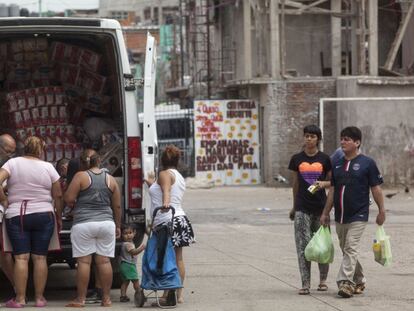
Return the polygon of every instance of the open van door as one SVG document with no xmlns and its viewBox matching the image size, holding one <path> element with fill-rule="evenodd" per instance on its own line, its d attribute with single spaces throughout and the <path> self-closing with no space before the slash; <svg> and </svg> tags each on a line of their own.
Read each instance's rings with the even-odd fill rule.
<svg viewBox="0 0 414 311">
<path fill-rule="evenodd" d="M 155 97 L 156 63 L 156 42 L 154 37 L 148 32 L 147 37 L 146 52 L 144 74 L 144 88 L 143 111 L 143 139 L 142 143 L 143 175 L 145 179 L 149 173 L 157 174 L 158 166 L 158 154 L 157 137 L 155 115 Z M 150 213 L 151 201 L 149 194 L 149 189 L 146 183 L 143 183 L 143 195 L 142 206 L 145 210 L 146 220 L 146 230 L 151 222 L 151 217 Z"/>
</svg>

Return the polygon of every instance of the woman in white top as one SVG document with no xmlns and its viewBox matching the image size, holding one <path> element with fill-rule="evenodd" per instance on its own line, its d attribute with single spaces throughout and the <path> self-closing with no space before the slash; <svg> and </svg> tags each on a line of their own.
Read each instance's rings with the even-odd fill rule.
<svg viewBox="0 0 414 311">
<path fill-rule="evenodd" d="M 182 248 L 189 245 L 194 242 L 194 235 L 192 227 L 182 207 L 182 200 L 185 189 L 185 181 L 183 177 L 177 170 L 180 154 L 180 149 L 173 145 L 168 145 L 163 152 L 161 156 L 161 162 L 163 169 L 159 174 L 158 180 L 146 180 L 150 187 L 150 194 L 152 203 L 151 216 L 154 209 L 161 206 L 165 208 L 172 206 L 175 210 L 173 221 L 173 227 L 172 242 L 175 250 L 177 266 L 179 271 L 182 283 L 184 283 L 185 273 L 185 268 L 183 258 Z M 171 209 L 167 212 L 159 213 L 153 221 L 153 227 L 171 220 Z M 183 298 L 182 289 L 177 290 L 177 302 L 183 303 Z"/>
</svg>

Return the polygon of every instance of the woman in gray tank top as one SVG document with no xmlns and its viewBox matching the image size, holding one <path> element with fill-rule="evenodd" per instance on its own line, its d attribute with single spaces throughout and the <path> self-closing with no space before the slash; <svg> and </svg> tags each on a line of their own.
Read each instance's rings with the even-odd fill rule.
<svg viewBox="0 0 414 311">
<path fill-rule="evenodd" d="M 112 282 L 112 267 L 109 259 L 115 255 L 115 240 L 120 237 L 121 210 L 120 205 L 120 192 L 116 180 L 100 168 L 100 157 L 93 149 L 87 149 L 82 153 L 80 160 L 81 166 L 85 167 L 86 171 L 76 173 L 65 194 L 64 199 L 68 206 L 73 207 L 73 224 L 71 235 L 73 257 L 77 259 L 77 297 L 66 306 L 71 307 L 84 307 L 89 279 L 91 262 L 93 253 L 102 287 L 102 306 L 111 306 L 110 293 Z"/>
</svg>

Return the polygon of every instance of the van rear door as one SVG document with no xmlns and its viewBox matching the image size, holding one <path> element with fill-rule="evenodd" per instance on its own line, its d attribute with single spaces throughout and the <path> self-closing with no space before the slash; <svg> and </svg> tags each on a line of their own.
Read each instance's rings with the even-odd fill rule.
<svg viewBox="0 0 414 311">
<path fill-rule="evenodd" d="M 154 37 L 149 32 L 147 35 L 146 53 L 144 73 L 144 78 L 143 123 L 143 133 L 141 133 L 143 138 L 142 144 L 143 174 L 145 179 L 149 173 L 157 174 L 157 167 L 158 161 L 157 156 L 158 152 L 157 147 L 157 137 L 155 117 L 155 91 L 156 69 L 156 42 Z M 145 211 L 147 228 L 151 221 L 150 211 L 151 203 L 148 186 L 144 183 L 142 191 L 143 191 L 142 204 Z"/>
</svg>

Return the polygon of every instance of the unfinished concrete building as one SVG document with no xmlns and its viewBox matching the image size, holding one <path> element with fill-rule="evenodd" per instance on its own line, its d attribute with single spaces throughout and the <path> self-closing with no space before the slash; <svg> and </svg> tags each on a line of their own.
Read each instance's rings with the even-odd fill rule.
<svg viewBox="0 0 414 311">
<path fill-rule="evenodd" d="M 414 95 L 414 22 L 413 17 L 414 1 L 394 0 L 182 0 L 186 50 L 183 73 L 191 76 L 190 95 L 195 98 L 247 98 L 256 100 L 260 105 L 263 183 L 273 184 L 276 175 L 289 176 L 287 167 L 290 156 L 301 148 L 303 126 L 312 123 L 323 124 L 325 152 L 332 152 L 339 144 L 339 129 L 349 125 L 357 125 L 363 129 L 363 151 L 376 159 L 387 183 L 392 184 L 404 183 L 409 184 L 414 181 L 414 99 L 406 98 Z M 359 98 L 349 101 L 326 101 L 322 115 L 318 104 L 321 98 L 351 98 Z M 387 97 L 380 100 L 366 100 L 373 97 Z M 405 97 L 397 101 L 393 97 Z"/>
</svg>

